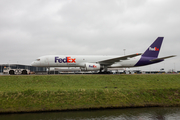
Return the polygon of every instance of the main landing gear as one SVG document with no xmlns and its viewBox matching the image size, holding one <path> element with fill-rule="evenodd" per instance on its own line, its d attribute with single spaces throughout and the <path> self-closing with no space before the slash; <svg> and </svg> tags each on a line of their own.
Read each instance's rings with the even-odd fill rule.
<svg viewBox="0 0 180 120">
<path fill-rule="evenodd" d="M 103 67 L 105 68 L 101 68 L 100 71 L 100 72 L 97 73 L 99 74 L 112 74 L 112 72 L 108 71 L 107 72 L 107 67 Z M 102 72 L 102 70 L 103 70 L 103 71 Z"/>
</svg>

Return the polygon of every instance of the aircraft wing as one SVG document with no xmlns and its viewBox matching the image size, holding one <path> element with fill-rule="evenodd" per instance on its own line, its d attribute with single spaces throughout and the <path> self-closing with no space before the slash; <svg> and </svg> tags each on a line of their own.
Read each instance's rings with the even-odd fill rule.
<svg viewBox="0 0 180 120">
<path fill-rule="evenodd" d="M 119 57 L 108 59 L 100 61 L 98 61 L 98 63 L 103 64 L 113 64 L 115 62 L 119 62 L 121 60 L 128 60 L 126 59 L 130 58 L 141 55 L 143 53 L 137 53 L 135 54 L 127 55 Z"/>
<path fill-rule="evenodd" d="M 149 61 L 155 62 L 153 61 L 158 61 L 163 60 L 168 58 L 175 57 L 177 55 L 174 55 L 170 56 L 159 58 L 151 60 Z"/>
</svg>

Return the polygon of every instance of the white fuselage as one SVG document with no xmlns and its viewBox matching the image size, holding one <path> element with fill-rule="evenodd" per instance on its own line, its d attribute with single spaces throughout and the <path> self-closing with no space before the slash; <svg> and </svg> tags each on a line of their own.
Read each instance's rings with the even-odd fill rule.
<svg viewBox="0 0 180 120">
<path fill-rule="evenodd" d="M 40 57 L 34 61 L 32 62 L 32 66 L 43 67 L 84 67 L 86 63 L 97 63 L 104 60 L 109 59 L 120 57 L 121 56 L 111 56 L 101 55 L 103 56 L 95 55 L 46 55 L 48 56 L 44 56 Z M 109 66 L 110 65 L 106 65 L 110 68 L 123 67 L 132 67 L 138 62 L 141 57 L 139 56 L 135 56 L 137 57 L 129 58 L 127 59 L 129 60 L 120 60 L 119 62 L 115 62 L 115 63 Z M 70 58 L 67 58 L 68 57 Z"/>
</svg>

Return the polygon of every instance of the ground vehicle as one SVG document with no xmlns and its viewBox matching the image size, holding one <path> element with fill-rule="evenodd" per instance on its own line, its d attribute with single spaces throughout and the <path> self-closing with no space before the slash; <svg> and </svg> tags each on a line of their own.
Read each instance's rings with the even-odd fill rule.
<svg viewBox="0 0 180 120">
<path fill-rule="evenodd" d="M 12 69 L 9 67 L 7 67 L 3 69 L 3 74 L 17 75 L 25 74 L 29 74 L 30 72 L 30 70 L 26 69 Z"/>
</svg>

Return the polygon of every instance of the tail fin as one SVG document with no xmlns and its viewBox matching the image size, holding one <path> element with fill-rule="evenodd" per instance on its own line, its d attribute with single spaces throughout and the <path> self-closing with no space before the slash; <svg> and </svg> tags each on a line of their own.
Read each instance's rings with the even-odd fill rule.
<svg viewBox="0 0 180 120">
<path fill-rule="evenodd" d="M 163 38 L 165 37 L 158 37 L 150 46 L 143 54 L 142 56 L 147 57 L 152 57 L 157 58 L 161 47 L 161 45 L 163 41 Z"/>
</svg>

